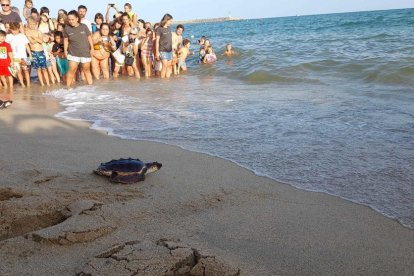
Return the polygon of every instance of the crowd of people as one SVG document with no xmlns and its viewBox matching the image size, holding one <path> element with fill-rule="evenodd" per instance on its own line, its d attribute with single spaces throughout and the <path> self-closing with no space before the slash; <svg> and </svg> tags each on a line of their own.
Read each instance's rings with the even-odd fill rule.
<svg viewBox="0 0 414 276">
<path fill-rule="evenodd" d="M 74 85 L 75 81 L 81 80 L 88 84 L 92 84 L 95 79 L 102 79 L 116 78 L 120 75 L 130 76 L 135 78 L 156 76 L 162 78 L 168 78 L 187 70 L 186 58 L 194 53 L 190 51 L 190 39 L 183 39 L 184 25 L 178 24 L 173 32 L 171 26 L 173 17 L 169 14 L 165 14 L 159 23 L 153 24 L 140 18 L 129 3 L 125 3 L 123 10 L 119 10 L 114 4 L 107 4 L 105 16 L 101 13 L 96 14 L 92 23 L 87 18 L 87 7 L 81 4 L 77 9 L 66 12 L 63 8 L 59 10 L 55 19 L 51 16 L 48 7 L 35 8 L 32 0 L 26 0 L 22 11 L 23 21 L 17 8 L 11 6 L 11 0 L 0 0 L 1 4 L 0 21 L 0 80 L 3 88 L 13 88 L 14 78 L 18 80 L 22 87 L 31 86 L 31 70 L 36 70 L 40 85 L 49 85 L 57 83 L 64 83 L 69 87 Z M 203 37 L 198 41 L 200 45 L 199 63 L 214 63 L 217 59 L 209 40 Z M 225 55 L 232 55 L 231 45 L 227 45 L 231 50 L 226 50 Z"/>
</svg>

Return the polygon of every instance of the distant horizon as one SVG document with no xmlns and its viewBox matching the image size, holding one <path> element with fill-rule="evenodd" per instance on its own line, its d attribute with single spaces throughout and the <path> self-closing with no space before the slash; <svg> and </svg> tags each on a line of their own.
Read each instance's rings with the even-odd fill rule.
<svg viewBox="0 0 414 276">
<path fill-rule="evenodd" d="M 407 9 L 414 8 L 414 4 L 412 0 L 396 0 L 392 1 L 386 0 L 367 1 L 353 0 L 344 1 L 336 0 L 329 1 L 323 0 L 281 0 L 277 1 L 267 0 L 262 0 L 254 2 L 247 2 L 239 0 L 226 0 L 219 3 L 212 3 L 210 8 L 203 8 L 199 3 L 188 0 L 181 0 L 177 2 L 165 0 L 141 0 L 137 2 L 125 0 L 110 0 L 102 2 L 98 2 L 89 0 L 75 0 L 62 2 L 54 0 L 33 0 L 34 7 L 40 10 L 41 6 L 49 7 L 51 16 L 55 18 L 59 9 L 64 9 L 68 11 L 75 9 L 80 5 L 85 5 L 88 9 L 86 18 L 93 22 L 95 14 L 99 12 L 105 15 L 107 4 L 112 3 L 116 5 L 119 10 L 123 10 L 124 4 L 129 1 L 132 5 L 132 10 L 137 13 L 139 18 L 151 22 L 159 22 L 164 14 L 168 13 L 172 15 L 174 20 L 181 21 L 187 21 L 197 19 L 204 19 L 226 17 L 230 16 L 243 19 L 253 19 L 283 17 L 330 14 L 384 10 Z M 24 0 L 14 0 L 10 3 L 18 8 L 22 12 L 24 4 Z M 112 17 L 115 11 L 111 10 L 110 17 Z"/>
<path fill-rule="evenodd" d="M 383 9 L 365 10 L 351 11 L 337 12 L 325 13 L 305 14 L 288 15 L 284 16 L 271 16 L 267 17 L 249 18 L 244 18 L 232 15 L 215 17 L 196 18 L 188 19 L 174 19 L 174 21 L 181 22 L 200 20 L 220 19 L 221 18 L 232 18 L 242 20 L 251 20 L 260 19 L 281 18 L 289 17 L 304 16 L 313 16 L 322 15 L 339 14 L 354 13 L 367 12 L 371 12 L 388 11 L 397 10 L 414 9 L 414 7 L 410 7 L 412 8 L 399 8 Z"/>
</svg>

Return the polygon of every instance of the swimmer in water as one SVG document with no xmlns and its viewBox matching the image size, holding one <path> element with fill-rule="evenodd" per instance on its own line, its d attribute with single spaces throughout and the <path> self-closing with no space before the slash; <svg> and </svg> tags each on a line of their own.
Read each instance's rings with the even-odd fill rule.
<svg viewBox="0 0 414 276">
<path fill-rule="evenodd" d="M 226 56 L 233 56 L 235 53 L 231 44 L 230 43 L 226 45 L 226 48 L 224 54 Z"/>
</svg>

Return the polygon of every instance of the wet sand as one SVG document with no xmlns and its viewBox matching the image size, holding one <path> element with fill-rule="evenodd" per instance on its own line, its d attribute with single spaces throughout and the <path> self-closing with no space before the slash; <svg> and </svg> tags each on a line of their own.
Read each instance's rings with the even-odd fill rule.
<svg viewBox="0 0 414 276">
<path fill-rule="evenodd" d="M 16 91 L 13 106 L 0 111 L 0 275 L 155 275 L 272 275 L 412 275 L 414 268 L 414 232 L 368 208 L 326 194 L 303 191 L 254 174 L 228 161 L 159 143 L 124 140 L 90 129 L 88 122 L 64 120 L 53 117 L 61 108 L 56 100 L 41 95 L 34 87 L 29 92 Z M 114 184 L 92 172 L 100 163 L 122 157 L 132 157 L 164 164 L 160 171 L 149 175 L 144 182 L 130 185 Z"/>
</svg>

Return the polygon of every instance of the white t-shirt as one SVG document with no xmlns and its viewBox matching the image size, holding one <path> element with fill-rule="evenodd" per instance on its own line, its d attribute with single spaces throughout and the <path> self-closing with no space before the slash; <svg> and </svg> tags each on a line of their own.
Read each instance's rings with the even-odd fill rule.
<svg viewBox="0 0 414 276">
<path fill-rule="evenodd" d="M 80 23 L 85 24 L 88 28 L 91 33 L 92 31 L 92 25 L 90 21 L 88 19 L 84 18 L 82 18 Z"/>
<path fill-rule="evenodd" d="M 16 35 L 12 34 L 7 34 L 6 38 L 6 42 L 8 42 L 11 46 L 14 58 L 25 59 L 27 58 L 26 45 L 30 43 L 29 42 L 28 38 L 23 34 L 20 33 Z"/>
</svg>

